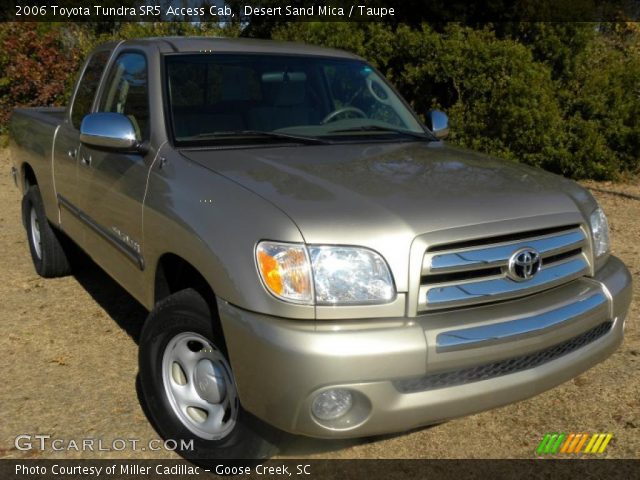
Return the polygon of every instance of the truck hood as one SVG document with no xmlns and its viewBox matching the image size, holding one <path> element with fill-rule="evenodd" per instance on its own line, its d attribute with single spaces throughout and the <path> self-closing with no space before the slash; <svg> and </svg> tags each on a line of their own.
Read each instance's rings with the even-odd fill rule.
<svg viewBox="0 0 640 480">
<path fill-rule="evenodd" d="M 411 266 L 421 265 L 424 245 L 452 242 L 562 225 L 581 223 L 596 206 L 593 197 L 576 183 L 537 169 L 433 142 L 429 143 L 355 144 L 187 151 L 181 151 L 189 159 L 235 182 L 272 203 L 290 217 L 307 243 L 324 244 L 361 245 L 377 251 L 388 261 L 399 293 L 408 291 Z M 223 200 L 231 202 L 243 200 L 239 197 Z M 269 240 L 290 240 L 283 237 Z M 247 221 L 241 218 L 228 221 Z"/>
<path fill-rule="evenodd" d="M 356 144 L 213 150 L 181 151 L 186 157 L 236 182 L 273 203 L 293 219 L 308 243 L 359 244 L 373 236 L 388 235 L 418 235 L 429 232 L 471 225 L 582 211 L 583 218 L 595 205 L 591 195 L 574 182 L 538 169 L 445 145 L 441 142 L 426 143 L 398 143 Z"/>
<path fill-rule="evenodd" d="M 412 246 L 454 242 L 562 225 L 581 223 L 596 206 L 590 194 L 573 182 L 537 169 L 433 142 L 429 143 L 355 144 L 188 151 L 181 152 L 195 162 L 222 175 L 274 204 L 293 220 L 307 243 L 357 245 L 368 247 L 380 253 L 389 263 L 399 292 L 408 291 L 410 265 L 420 264 L 423 252 L 413 251 Z M 285 242 L 289 238 L 268 238 Z M 224 201 L 242 201 L 241 197 Z M 419 235 L 422 242 L 414 242 Z"/>
</svg>

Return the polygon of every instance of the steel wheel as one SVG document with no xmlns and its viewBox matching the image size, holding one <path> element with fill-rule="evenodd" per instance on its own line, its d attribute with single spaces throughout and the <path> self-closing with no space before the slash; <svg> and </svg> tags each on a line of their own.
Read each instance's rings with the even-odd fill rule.
<svg viewBox="0 0 640 480">
<path fill-rule="evenodd" d="M 201 294 L 190 287 L 174 293 L 158 302 L 151 311 L 141 331 L 139 343 L 139 378 L 146 412 L 159 434 L 165 439 L 179 439 L 188 441 L 188 446 L 178 447 L 178 453 L 186 458 L 210 461 L 221 459 L 267 459 L 277 453 L 281 432 L 268 426 L 243 408 L 239 396 L 237 384 L 226 353 L 224 337 L 221 330 L 217 328 L 218 320 L 215 304 L 207 302 Z"/>
<path fill-rule="evenodd" d="M 196 332 L 184 332 L 176 335 L 168 343 L 163 354 L 162 373 L 165 393 L 174 412 L 183 425 L 197 436 L 209 440 L 220 440 L 229 434 L 234 428 L 238 417 L 239 403 L 235 385 L 229 364 L 224 356 L 209 340 Z"/>
<path fill-rule="evenodd" d="M 31 235 L 31 239 L 33 246 L 35 252 L 38 258 L 42 259 L 42 251 L 41 238 L 40 227 L 35 208 L 32 206 L 30 211 Z"/>
<path fill-rule="evenodd" d="M 54 229 L 47 218 L 38 185 L 30 185 L 22 198 L 22 218 L 27 234 L 27 241 L 30 253 L 36 272 L 41 276 L 47 278 L 66 276 L 71 272 L 70 256 L 73 246 L 63 233 Z"/>
</svg>

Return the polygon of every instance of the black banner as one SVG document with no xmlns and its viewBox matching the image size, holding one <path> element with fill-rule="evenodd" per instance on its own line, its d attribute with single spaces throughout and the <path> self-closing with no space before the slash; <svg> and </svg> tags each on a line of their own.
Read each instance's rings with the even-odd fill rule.
<svg viewBox="0 0 640 480">
<path fill-rule="evenodd" d="M 414 24 L 421 23 L 462 22 L 466 24 L 481 24 L 501 22 L 606 22 L 637 21 L 640 17 L 640 0 L 480 0 L 472 2 L 457 0 L 231 0 L 103 0 L 88 3 L 78 0 L 17 0 L 0 8 L 0 21 L 118 22 L 146 22 L 169 21 L 233 23 L 252 23 L 306 21 L 358 21 Z"/>
<path fill-rule="evenodd" d="M 568 460 L 360 460 L 271 460 L 262 462 L 200 461 L 197 465 L 183 460 L 34 460 L 2 459 L 0 463 L 0 479 L 5 480 L 53 480 L 81 480 L 98 479 L 121 480 L 158 479 L 171 480 L 208 479 L 221 477 L 255 479 L 331 479 L 400 480 L 416 478 L 444 480 L 476 479 L 480 480 L 519 479 L 606 479 L 611 480 L 620 479 L 631 480 L 640 478 L 640 460 L 592 460 L 588 459 Z"/>
</svg>

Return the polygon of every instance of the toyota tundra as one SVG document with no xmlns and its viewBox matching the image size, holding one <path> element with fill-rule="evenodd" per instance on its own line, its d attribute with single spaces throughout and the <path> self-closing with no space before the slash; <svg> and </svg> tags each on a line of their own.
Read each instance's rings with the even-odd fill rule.
<svg viewBox="0 0 640 480">
<path fill-rule="evenodd" d="M 139 371 L 142 393 L 150 419 L 163 437 L 195 440 L 195 456 L 213 458 L 265 457 L 273 454 L 278 431 L 330 439 L 400 432 L 525 399 L 571 379 L 611 355 L 620 343 L 631 298 L 631 277 L 622 262 L 611 254 L 606 216 L 589 192 L 572 181 L 522 164 L 503 161 L 444 143 L 449 121 L 442 111 L 428 111 L 423 121 L 374 67 L 351 53 L 305 45 L 242 39 L 202 38 L 152 38 L 109 43 L 99 46 L 86 61 L 67 108 L 18 108 L 10 120 L 13 177 L 23 196 L 21 212 L 36 273 L 48 278 L 70 274 L 77 246 L 150 311 L 139 340 Z"/>
</svg>

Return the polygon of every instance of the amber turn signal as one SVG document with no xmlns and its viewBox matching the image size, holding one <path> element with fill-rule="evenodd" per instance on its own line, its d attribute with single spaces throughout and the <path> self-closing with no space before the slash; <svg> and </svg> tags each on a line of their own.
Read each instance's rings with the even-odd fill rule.
<svg viewBox="0 0 640 480">
<path fill-rule="evenodd" d="M 262 280 L 267 289 L 275 296 L 284 300 L 300 303 L 312 303 L 312 296 L 310 267 L 306 250 L 303 245 L 271 242 L 261 242 L 256 248 L 256 259 L 259 272 Z"/>
</svg>

